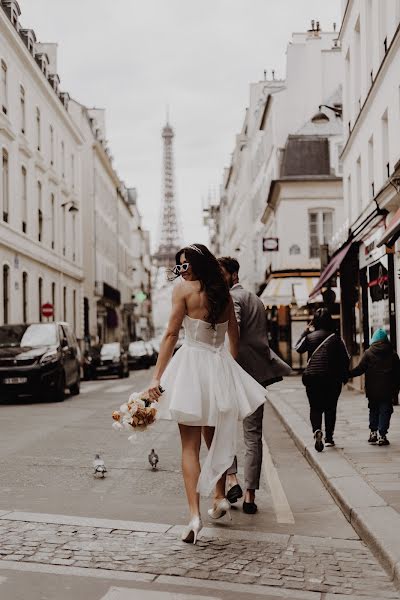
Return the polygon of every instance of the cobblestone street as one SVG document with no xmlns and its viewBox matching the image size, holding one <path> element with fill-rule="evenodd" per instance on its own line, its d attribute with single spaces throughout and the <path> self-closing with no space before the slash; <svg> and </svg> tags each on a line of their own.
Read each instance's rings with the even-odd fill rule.
<svg viewBox="0 0 400 600">
<path fill-rule="evenodd" d="M 76 525 L 67 525 L 10 520 L 4 515 L 0 522 L 0 556 L 2 561 L 19 561 L 23 562 L 149 574 L 155 578 L 162 575 L 208 580 L 227 581 L 231 583 L 250 584 L 336 594 L 374 596 L 378 598 L 398 598 L 398 594 L 383 571 L 362 542 L 350 540 L 337 540 L 273 534 L 232 536 L 232 531 L 206 530 L 196 546 L 182 544 L 179 537 L 180 528 L 166 525 L 142 523 L 136 530 Z"/>
</svg>

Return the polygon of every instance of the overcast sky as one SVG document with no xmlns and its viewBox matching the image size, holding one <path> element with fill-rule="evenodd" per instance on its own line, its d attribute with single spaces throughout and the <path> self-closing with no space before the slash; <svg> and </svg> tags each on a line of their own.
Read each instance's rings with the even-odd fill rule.
<svg viewBox="0 0 400 600">
<path fill-rule="evenodd" d="M 286 46 L 293 31 L 303 31 L 309 28 L 311 19 L 320 20 L 322 30 L 331 30 L 334 21 L 340 27 L 340 0 L 20 0 L 22 26 L 35 29 L 38 41 L 59 43 L 58 69 L 61 80 L 61 88 L 86 105 L 107 108 L 107 135 L 118 173 L 129 187 L 136 186 L 139 194 L 139 207 L 156 243 L 160 207 L 162 162 L 161 130 L 166 118 L 166 105 L 170 106 L 170 120 L 175 132 L 176 189 L 181 212 L 186 242 L 207 241 L 207 234 L 201 223 L 201 204 L 210 189 L 219 185 L 224 166 L 229 165 L 235 135 L 241 126 L 248 101 L 248 83 L 263 79 L 263 71 L 275 69 L 277 77 L 284 77 Z"/>
</svg>

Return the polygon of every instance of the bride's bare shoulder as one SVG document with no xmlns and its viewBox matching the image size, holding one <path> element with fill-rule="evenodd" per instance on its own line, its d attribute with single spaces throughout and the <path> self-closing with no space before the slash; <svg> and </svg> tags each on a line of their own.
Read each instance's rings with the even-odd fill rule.
<svg viewBox="0 0 400 600">
<path fill-rule="evenodd" d="M 197 287 L 192 284 L 196 284 L 197 282 L 186 281 L 182 279 L 179 280 L 174 283 L 173 294 L 176 297 L 186 297 L 192 294 L 197 291 Z"/>
</svg>

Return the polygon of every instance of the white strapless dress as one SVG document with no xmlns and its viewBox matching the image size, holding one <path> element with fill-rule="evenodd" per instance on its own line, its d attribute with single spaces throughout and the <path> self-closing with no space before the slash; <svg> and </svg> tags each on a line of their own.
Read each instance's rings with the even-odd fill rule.
<svg viewBox="0 0 400 600">
<path fill-rule="evenodd" d="M 185 338 L 182 346 L 175 354 L 169 363 L 161 379 L 161 385 L 165 390 L 160 400 L 159 413 L 160 418 L 173 420 L 186 425 L 215 427 L 213 442 L 201 471 L 197 490 L 203 495 L 209 496 L 218 479 L 231 465 L 236 452 L 237 440 L 237 422 L 254 412 L 266 399 L 265 389 L 243 369 L 232 357 L 225 345 L 228 322 L 217 324 L 215 330 L 205 321 L 185 316 L 184 321 Z"/>
</svg>

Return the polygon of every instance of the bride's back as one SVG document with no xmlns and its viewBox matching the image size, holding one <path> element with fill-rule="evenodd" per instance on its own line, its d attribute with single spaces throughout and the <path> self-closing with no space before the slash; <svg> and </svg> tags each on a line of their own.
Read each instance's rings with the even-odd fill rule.
<svg viewBox="0 0 400 600">
<path fill-rule="evenodd" d="M 207 321 L 207 317 L 209 310 L 209 305 L 206 292 L 201 289 L 200 281 L 186 281 L 182 280 L 178 285 L 182 285 L 182 289 L 184 293 L 187 311 L 187 315 L 192 318 Z M 217 321 L 221 323 L 228 321 L 229 317 L 229 304 L 227 304 Z"/>
</svg>

